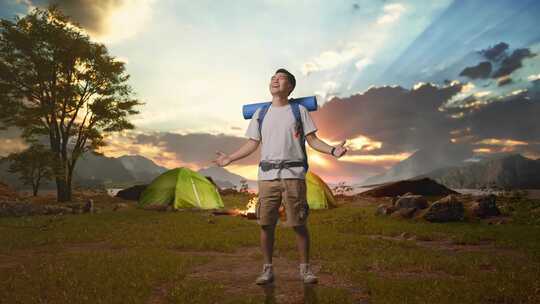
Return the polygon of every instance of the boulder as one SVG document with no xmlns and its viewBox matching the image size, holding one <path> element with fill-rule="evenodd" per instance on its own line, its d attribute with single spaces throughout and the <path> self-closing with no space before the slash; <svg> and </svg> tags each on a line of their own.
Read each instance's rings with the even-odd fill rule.
<svg viewBox="0 0 540 304">
<path fill-rule="evenodd" d="M 474 215 L 480 218 L 485 218 L 493 216 L 499 216 L 501 213 L 497 206 L 496 201 L 496 196 L 492 194 L 491 195 L 483 196 L 478 198 L 471 203 L 471 210 Z"/>
<path fill-rule="evenodd" d="M 377 216 L 382 215 L 389 215 L 393 213 L 397 208 L 394 206 L 382 204 L 380 204 L 377 208 L 375 212 L 376 217 Z"/>
<path fill-rule="evenodd" d="M 85 212 L 93 213 L 94 211 L 94 201 L 91 199 L 90 198 L 84 206 L 83 209 L 84 213 Z"/>
<path fill-rule="evenodd" d="M 116 197 L 119 197 L 123 199 L 128 200 L 138 201 L 140 196 L 144 190 L 145 190 L 148 185 L 136 185 L 119 191 L 116 195 Z"/>
<path fill-rule="evenodd" d="M 124 209 L 128 209 L 129 207 L 129 205 L 125 203 L 116 203 L 113 208 L 113 211 L 116 211 Z"/>
<path fill-rule="evenodd" d="M 395 203 L 395 206 L 399 209 L 403 208 L 407 208 L 424 209 L 429 207 L 429 203 L 428 203 L 427 199 L 420 195 L 405 195 L 407 196 L 402 196 L 397 199 Z"/>
<path fill-rule="evenodd" d="M 0 217 L 15 217 L 37 215 L 67 214 L 72 213 L 72 209 L 64 206 L 52 205 L 43 205 L 33 204 L 25 202 L 0 202 Z"/>
<path fill-rule="evenodd" d="M 0 201 L 14 201 L 18 199 L 19 199 L 19 197 L 15 191 L 6 184 L 0 182 Z"/>
<path fill-rule="evenodd" d="M 449 195 L 435 202 L 428 208 L 426 213 L 422 217 L 428 221 L 433 222 L 439 222 L 462 221 L 464 218 L 464 208 L 463 203 L 459 201 L 455 195 Z"/>
<path fill-rule="evenodd" d="M 422 178 L 418 179 L 412 179 L 386 183 L 359 194 L 363 196 L 380 197 L 391 197 L 400 196 L 408 193 L 417 195 L 434 196 L 442 196 L 452 194 L 457 194 L 457 192 L 450 189 L 430 178 Z"/>
<path fill-rule="evenodd" d="M 412 218 L 417 210 L 419 209 L 415 208 L 400 208 L 391 214 L 392 217 L 399 218 L 406 218 L 404 219 Z"/>
</svg>

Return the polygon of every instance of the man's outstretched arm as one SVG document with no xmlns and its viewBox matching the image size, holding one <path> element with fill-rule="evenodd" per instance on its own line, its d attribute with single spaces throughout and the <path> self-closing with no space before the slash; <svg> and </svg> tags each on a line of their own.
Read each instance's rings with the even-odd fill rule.
<svg viewBox="0 0 540 304">
<path fill-rule="evenodd" d="M 324 153 L 332 155 L 337 158 L 338 158 L 344 155 L 347 151 L 347 149 L 343 147 L 345 143 L 345 141 L 341 142 L 338 146 L 334 147 L 328 144 L 316 136 L 315 132 L 314 132 L 307 135 L 306 139 L 308 143 L 313 149 L 322 153 Z"/>
<path fill-rule="evenodd" d="M 226 154 L 220 151 L 216 151 L 217 157 L 213 162 L 219 166 L 223 167 L 228 165 L 236 160 L 241 159 L 249 155 L 255 151 L 259 145 L 259 141 L 250 138 L 250 139 L 235 152 L 229 155 Z"/>
</svg>

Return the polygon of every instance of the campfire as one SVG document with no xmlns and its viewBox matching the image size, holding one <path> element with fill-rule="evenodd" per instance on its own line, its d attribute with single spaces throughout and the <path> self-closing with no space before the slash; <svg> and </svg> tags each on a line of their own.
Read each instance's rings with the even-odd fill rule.
<svg viewBox="0 0 540 304">
<path fill-rule="evenodd" d="M 239 216 L 244 217 L 248 219 L 256 219 L 256 205 L 258 201 L 258 196 L 251 198 L 249 201 L 246 205 L 245 209 L 239 209 L 235 208 L 235 209 L 215 211 L 212 213 L 215 215 L 222 215 Z M 285 217 L 285 211 L 283 206 L 282 205 L 279 209 L 280 218 L 284 219 Z"/>
<path fill-rule="evenodd" d="M 238 208 L 233 209 L 216 211 L 213 212 L 214 215 L 221 215 L 240 216 L 245 217 L 249 219 L 256 219 L 256 215 L 255 212 L 256 206 L 258 199 L 258 197 L 252 197 L 247 204 L 245 209 L 236 209 Z"/>
</svg>

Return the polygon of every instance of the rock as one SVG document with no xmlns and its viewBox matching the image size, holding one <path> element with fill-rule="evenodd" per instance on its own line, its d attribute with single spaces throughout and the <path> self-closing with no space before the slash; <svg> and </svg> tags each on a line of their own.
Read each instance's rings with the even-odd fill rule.
<svg viewBox="0 0 540 304">
<path fill-rule="evenodd" d="M 45 205 L 42 210 L 45 212 L 43 214 L 49 215 L 54 214 L 68 214 L 72 213 L 72 209 L 63 206 L 53 205 Z"/>
<path fill-rule="evenodd" d="M 391 214 L 392 217 L 401 218 L 412 218 L 417 210 L 419 209 L 415 208 L 400 208 Z"/>
<path fill-rule="evenodd" d="M 15 201 L 19 199 L 19 197 L 16 192 L 16 191 L 9 187 L 8 185 L 1 182 L 0 183 L 0 201 Z"/>
<path fill-rule="evenodd" d="M 376 210 L 375 215 L 379 216 L 380 215 L 389 215 L 396 211 L 396 207 L 383 204 L 380 204 Z"/>
<path fill-rule="evenodd" d="M 140 196 L 144 190 L 145 190 L 148 185 L 136 185 L 119 191 L 116 195 L 116 197 L 119 197 L 126 200 L 131 200 L 138 201 Z"/>
<path fill-rule="evenodd" d="M 395 206 L 399 209 L 403 208 L 407 208 L 424 209 L 429 207 L 429 203 L 428 203 L 427 199 L 420 195 L 408 195 L 400 197 L 395 203 Z"/>
<path fill-rule="evenodd" d="M 494 216 L 499 216 L 501 213 L 497 206 L 496 201 L 496 196 L 492 194 L 490 195 L 484 196 L 477 199 L 471 204 L 471 210 L 474 215 L 480 218 L 484 218 Z"/>
<path fill-rule="evenodd" d="M 67 214 L 72 213 L 72 209 L 64 206 L 52 205 L 45 205 L 33 204 L 25 202 L 0 202 L 0 217 L 15 217 L 37 215 Z"/>
<path fill-rule="evenodd" d="M 408 232 L 404 232 L 400 234 L 400 238 L 407 239 L 412 236 L 410 235 L 412 234 L 406 233 Z"/>
<path fill-rule="evenodd" d="M 393 197 L 403 195 L 408 193 L 417 195 L 434 196 L 439 196 L 453 194 L 457 194 L 457 192 L 446 187 L 429 178 L 421 178 L 417 179 L 412 179 L 386 183 L 379 185 L 374 188 L 364 192 L 360 193 L 362 196 L 381 197 Z"/>
<path fill-rule="evenodd" d="M 449 195 L 435 202 L 429 207 L 427 211 L 423 216 L 424 219 L 431 222 L 439 222 L 460 221 L 464 219 L 464 210 L 463 203 L 458 200 L 455 195 Z"/>
<path fill-rule="evenodd" d="M 113 208 L 113 211 L 117 211 L 122 209 L 126 209 L 129 208 L 129 205 L 125 203 L 116 203 Z"/>
<path fill-rule="evenodd" d="M 85 212 L 93 213 L 94 211 L 94 201 L 91 199 L 90 198 L 84 206 L 83 209 L 84 213 Z"/>
</svg>

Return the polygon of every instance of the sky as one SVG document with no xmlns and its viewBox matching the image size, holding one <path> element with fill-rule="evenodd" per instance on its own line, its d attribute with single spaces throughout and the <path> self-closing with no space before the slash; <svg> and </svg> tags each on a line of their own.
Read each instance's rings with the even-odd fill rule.
<svg viewBox="0 0 540 304">
<path fill-rule="evenodd" d="M 535 158 L 540 157 L 540 131 L 534 115 L 539 114 L 540 44 L 540 3 L 532 0 L 509 1 L 451 0 L 419 1 L 286 1 L 282 0 L 246 1 L 88 0 L 63 1 L 41 0 L 3 0 L 0 5 L 0 18 L 23 16 L 33 7 L 55 3 L 85 29 L 93 40 L 105 44 L 112 55 L 125 62 L 136 96 L 145 103 L 131 120 L 136 126 L 135 130 L 111 135 L 103 152 L 109 156 L 141 154 L 168 168 L 183 166 L 199 169 L 210 165 L 216 149 L 232 154 L 247 139 L 243 136 L 250 121 L 243 119 L 241 109 L 244 104 L 271 100 L 267 84 L 275 70 L 284 66 L 296 76 L 297 86 L 291 97 L 317 95 L 320 109 L 311 113 L 319 130 L 317 135 L 333 145 L 347 139 L 348 154 L 338 160 L 311 150 L 309 156 L 312 169 L 330 182 L 346 181 L 357 182 L 386 170 L 422 149 L 451 144 L 467 145 L 477 155 L 513 151 Z M 257 152 L 227 168 L 250 179 L 256 179 Z M 4 144 L 0 153 L 6 154 L 25 145 L 9 132 L 0 137 Z"/>
</svg>

